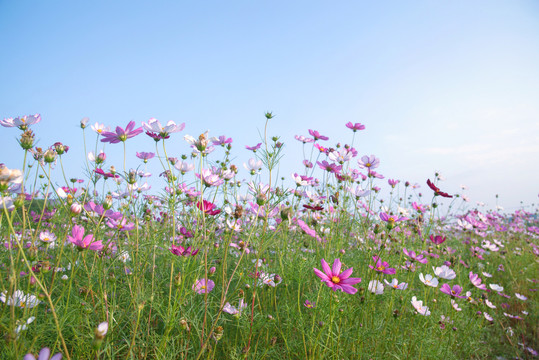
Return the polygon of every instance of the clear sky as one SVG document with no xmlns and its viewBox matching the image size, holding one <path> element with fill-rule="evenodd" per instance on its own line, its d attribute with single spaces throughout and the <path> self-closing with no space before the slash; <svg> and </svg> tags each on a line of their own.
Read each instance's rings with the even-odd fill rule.
<svg viewBox="0 0 539 360">
<path fill-rule="evenodd" d="M 184 131 L 171 137 L 169 156 L 188 152 L 183 134 L 197 135 L 209 129 L 212 136 L 227 135 L 233 137 L 239 166 L 250 155 L 243 146 L 259 143 L 258 130 L 262 130 L 265 110 L 278 115 L 271 121 L 270 134 L 281 136 L 286 145 L 282 174 L 301 170 L 300 144 L 292 137 L 313 128 L 330 137 L 330 143 L 351 141 L 351 132 L 344 125 L 347 121 L 364 123 L 367 129 L 355 138 L 359 155 L 374 154 L 381 158 L 380 172 L 387 177 L 421 183 L 426 193 L 425 180 L 437 170 L 447 179 L 441 185 L 446 192 L 459 192 L 461 183 L 468 186 L 469 199 L 495 205 L 495 194 L 499 194 L 499 204 L 507 210 L 517 209 L 521 201 L 537 204 L 539 189 L 539 2 L 531 1 L 276 1 L 0 1 L 0 118 L 42 113 L 42 122 L 34 128 L 42 148 L 60 141 L 72 147 L 66 160 L 71 176 L 82 175 L 83 152 L 79 122 L 82 117 L 112 126 L 125 126 L 130 119 L 140 123 L 154 117 L 164 123 L 169 120 L 187 123 Z M 14 150 L 19 130 L 0 128 L 0 161 L 15 169 L 22 164 L 22 151 Z M 135 151 L 152 151 L 154 142 L 142 134 L 127 144 L 132 166 L 136 166 Z M 121 153 L 121 145 L 109 145 L 106 150 L 113 164 L 112 150 Z"/>
</svg>

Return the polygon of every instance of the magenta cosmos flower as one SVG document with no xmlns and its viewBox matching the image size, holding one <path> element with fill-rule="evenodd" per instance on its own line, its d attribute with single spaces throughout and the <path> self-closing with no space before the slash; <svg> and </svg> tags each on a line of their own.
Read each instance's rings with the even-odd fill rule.
<svg viewBox="0 0 539 360">
<path fill-rule="evenodd" d="M 384 261 L 383 263 L 379 257 L 380 256 L 373 256 L 373 260 L 377 263 L 373 266 L 374 265 L 369 265 L 369 268 L 373 269 L 376 271 L 381 272 L 385 274 L 393 274 L 397 273 L 395 268 L 390 268 L 388 263 Z"/>
<path fill-rule="evenodd" d="M 191 246 L 185 248 L 182 246 L 177 246 L 173 244 L 172 244 L 170 249 L 169 249 L 171 253 L 177 256 L 180 256 L 185 257 L 191 255 L 189 256 L 194 256 L 198 253 L 199 249 L 197 249 L 193 251 Z"/>
<path fill-rule="evenodd" d="M 204 200 L 203 201 L 202 205 L 200 201 L 197 202 L 197 208 L 202 211 L 206 214 L 212 216 L 218 215 L 221 211 L 221 210 L 216 208 L 215 209 L 216 205 L 208 201 Z"/>
<path fill-rule="evenodd" d="M 346 127 L 350 129 L 355 132 L 359 130 L 363 130 L 365 129 L 365 125 L 360 124 L 362 123 L 357 123 L 353 124 L 350 122 L 349 121 L 346 125 Z"/>
<path fill-rule="evenodd" d="M 103 245 L 101 241 L 94 241 L 94 237 L 91 234 L 84 236 L 85 230 L 83 226 L 75 225 L 72 230 L 72 235 L 67 237 L 69 241 L 80 249 L 80 250 L 87 249 L 98 251 L 102 249 Z"/>
<path fill-rule="evenodd" d="M 126 127 L 125 130 L 121 127 L 117 126 L 115 130 L 117 132 L 111 132 L 107 131 L 102 133 L 103 139 L 101 139 L 101 142 L 108 142 L 112 144 L 118 143 L 120 142 L 124 142 L 128 139 L 133 137 L 143 132 L 142 126 L 135 129 L 136 122 L 130 121 Z"/>
<path fill-rule="evenodd" d="M 205 279 L 199 279 L 201 280 L 197 280 L 193 286 L 193 290 L 198 294 L 208 293 L 212 291 L 215 285 L 214 281 Z"/>
<path fill-rule="evenodd" d="M 460 296 L 460 294 L 462 291 L 462 287 L 458 286 L 460 285 L 454 285 L 452 288 L 446 283 L 441 286 L 440 291 L 449 295 L 460 298 L 466 298 L 466 296 Z"/>
<path fill-rule="evenodd" d="M 323 259 L 321 261 L 323 272 L 315 268 L 313 268 L 316 275 L 329 287 L 334 291 L 339 290 L 349 294 L 355 294 L 358 290 L 351 285 L 361 282 L 361 278 L 349 278 L 353 271 L 353 268 L 350 268 L 341 273 L 341 269 L 342 265 L 341 261 L 337 257 L 334 261 L 332 268 L 330 268 L 328 263 Z"/>
<path fill-rule="evenodd" d="M 453 196 L 441 191 L 441 190 L 430 181 L 430 179 L 427 180 L 427 185 L 434 191 L 434 195 L 436 196 L 440 196 L 448 198 L 452 198 Z"/>
</svg>

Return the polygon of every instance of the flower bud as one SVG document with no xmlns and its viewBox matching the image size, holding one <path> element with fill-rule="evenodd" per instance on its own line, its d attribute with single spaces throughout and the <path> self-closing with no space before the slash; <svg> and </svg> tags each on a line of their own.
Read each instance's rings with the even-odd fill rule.
<svg viewBox="0 0 539 360">
<path fill-rule="evenodd" d="M 33 130 L 28 129 L 22 133 L 21 138 L 19 142 L 22 148 L 26 150 L 28 150 L 32 148 L 34 143 L 34 135 L 32 131 Z"/>
<path fill-rule="evenodd" d="M 77 203 L 73 203 L 70 208 L 72 215 L 78 215 L 80 214 L 82 210 L 82 206 L 81 205 Z"/>
<path fill-rule="evenodd" d="M 56 161 L 57 155 L 56 151 L 53 149 L 49 149 L 45 151 L 44 155 L 44 159 L 45 163 L 52 163 Z"/>
</svg>

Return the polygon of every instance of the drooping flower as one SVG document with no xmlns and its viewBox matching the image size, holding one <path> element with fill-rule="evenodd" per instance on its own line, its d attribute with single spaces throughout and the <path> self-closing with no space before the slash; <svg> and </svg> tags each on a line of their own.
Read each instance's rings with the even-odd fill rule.
<svg viewBox="0 0 539 360">
<path fill-rule="evenodd" d="M 428 286 L 435 287 L 437 287 L 439 283 L 438 279 L 429 274 L 428 273 L 425 277 L 422 272 L 419 276 L 421 282 Z"/>
<path fill-rule="evenodd" d="M 396 269 L 394 268 L 390 268 L 388 263 L 384 261 L 383 263 L 379 257 L 380 256 L 373 256 L 373 260 L 375 261 L 375 265 L 369 265 L 369 268 L 376 270 L 374 271 L 383 272 L 381 273 L 392 275 L 396 273 Z"/>
<path fill-rule="evenodd" d="M 360 282 L 361 282 L 361 278 L 349 278 L 353 271 L 353 268 L 349 268 L 341 273 L 341 269 L 342 265 L 341 261 L 337 257 L 334 261 L 332 268 L 330 268 L 328 263 L 323 259 L 321 261 L 323 272 L 315 268 L 313 268 L 316 275 L 329 287 L 334 291 L 339 290 L 349 294 L 355 294 L 358 290 L 352 286 Z"/>
<path fill-rule="evenodd" d="M 423 302 L 417 300 L 416 296 L 413 296 L 411 302 L 411 303 L 416 310 L 419 314 L 425 316 L 429 316 L 431 313 L 427 306 L 423 306 Z"/>
<path fill-rule="evenodd" d="M 101 250 L 104 247 L 101 240 L 95 242 L 92 234 L 84 236 L 85 230 L 83 226 L 75 225 L 72 230 L 72 235 L 68 236 L 67 239 L 81 250 L 86 249 L 97 251 Z"/>
<path fill-rule="evenodd" d="M 107 142 L 113 144 L 117 143 L 124 142 L 128 139 L 133 137 L 143 132 L 142 126 L 135 129 L 136 122 L 130 121 L 126 127 L 125 130 L 117 125 L 115 132 L 104 131 L 101 135 L 103 136 L 100 142 Z"/>
<path fill-rule="evenodd" d="M 36 358 L 33 354 L 29 353 L 24 356 L 23 360 L 61 360 L 62 359 L 62 355 L 61 353 L 57 353 L 50 357 L 50 349 L 47 347 L 43 347 L 40 351 L 37 359 Z"/>
<path fill-rule="evenodd" d="M 460 298 L 466 298 L 466 296 L 461 296 L 460 294 L 462 291 L 462 287 L 458 286 L 460 285 L 454 285 L 452 288 L 446 283 L 441 286 L 440 291 L 449 295 Z"/>
<path fill-rule="evenodd" d="M 448 198 L 452 198 L 453 196 L 441 191 L 438 187 L 436 187 L 428 178 L 427 183 L 427 185 L 434 191 L 434 195 L 436 196 L 440 196 Z"/>
<path fill-rule="evenodd" d="M 456 278 L 456 274 L 454 270 L 450 269 L 447 265 L 443 265 L 440 267 L 432 267 L 435 274 L 437 276 L 443 279 L 450 280 Z"/>
<path fill-rule="evenodd" d="M 201 294 L 208 293 L 212 291 L 215 285 L 214 281 L 205 279 L 201 279 L 196 281 L 192 288 L 197 294 Z"/>
</svg>

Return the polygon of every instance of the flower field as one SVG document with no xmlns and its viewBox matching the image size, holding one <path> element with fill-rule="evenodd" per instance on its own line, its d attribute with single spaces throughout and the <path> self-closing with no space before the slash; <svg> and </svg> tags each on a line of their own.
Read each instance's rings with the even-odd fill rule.
<svg viewBox="0 0 539 360">
<path fill-rule="evenodd" d="M 139 125 L 132 121 L 112 128 L 83 119 L 80 124 L 86 152 L 80 163 L 84 170 L 74 179 L 73 169 L 64 168 L 62 158 L 76 156 L 62 142 L 43 149 L 34 144 L 41 115 L 3 119 L 2 139 L 13 142 L 13 148 L 24 153 L 24 161 L 18 169 L 0 165 L 0 237 L 0 359 L 438 359 L 530 359 L 538 357 L 539 220 L 538 209 L 509 212 L 479 210 L 468 203 L 463 190 L 446 188 L 438 172 L 430 179 L 396 180 L 378 173 L 381 158 L 358 152 L 354 147 L 368 129 L 360 123 L 342 124 L 343 139 L 331 140 L 319 128 L 287 140 L 269 134 L 273 115 L 267 112 L 260 142 L 253 146 L 237 144 L 229 136 L 187 135 L 188 126 L 170 121 L 164 125 L 154 118 Z M 285 152 L 285 141 L 301 141 L 304 150 L 295 174 L 283 176 L 278 164 Z M 185 141 L 191 148 L 185 155 L 167 153 L 167 143 Z M 145 137 L 146 152 L 127 153 L 125 143 Z M 145 169 L 150 162 L 159 164 L 162 172 L 152 175 Z M 123 163 L 110 163 L 107 153 L 122 153 Z M 236 163 L 238 153 L 249 154 L 249 161 Z"/>
</svg>

